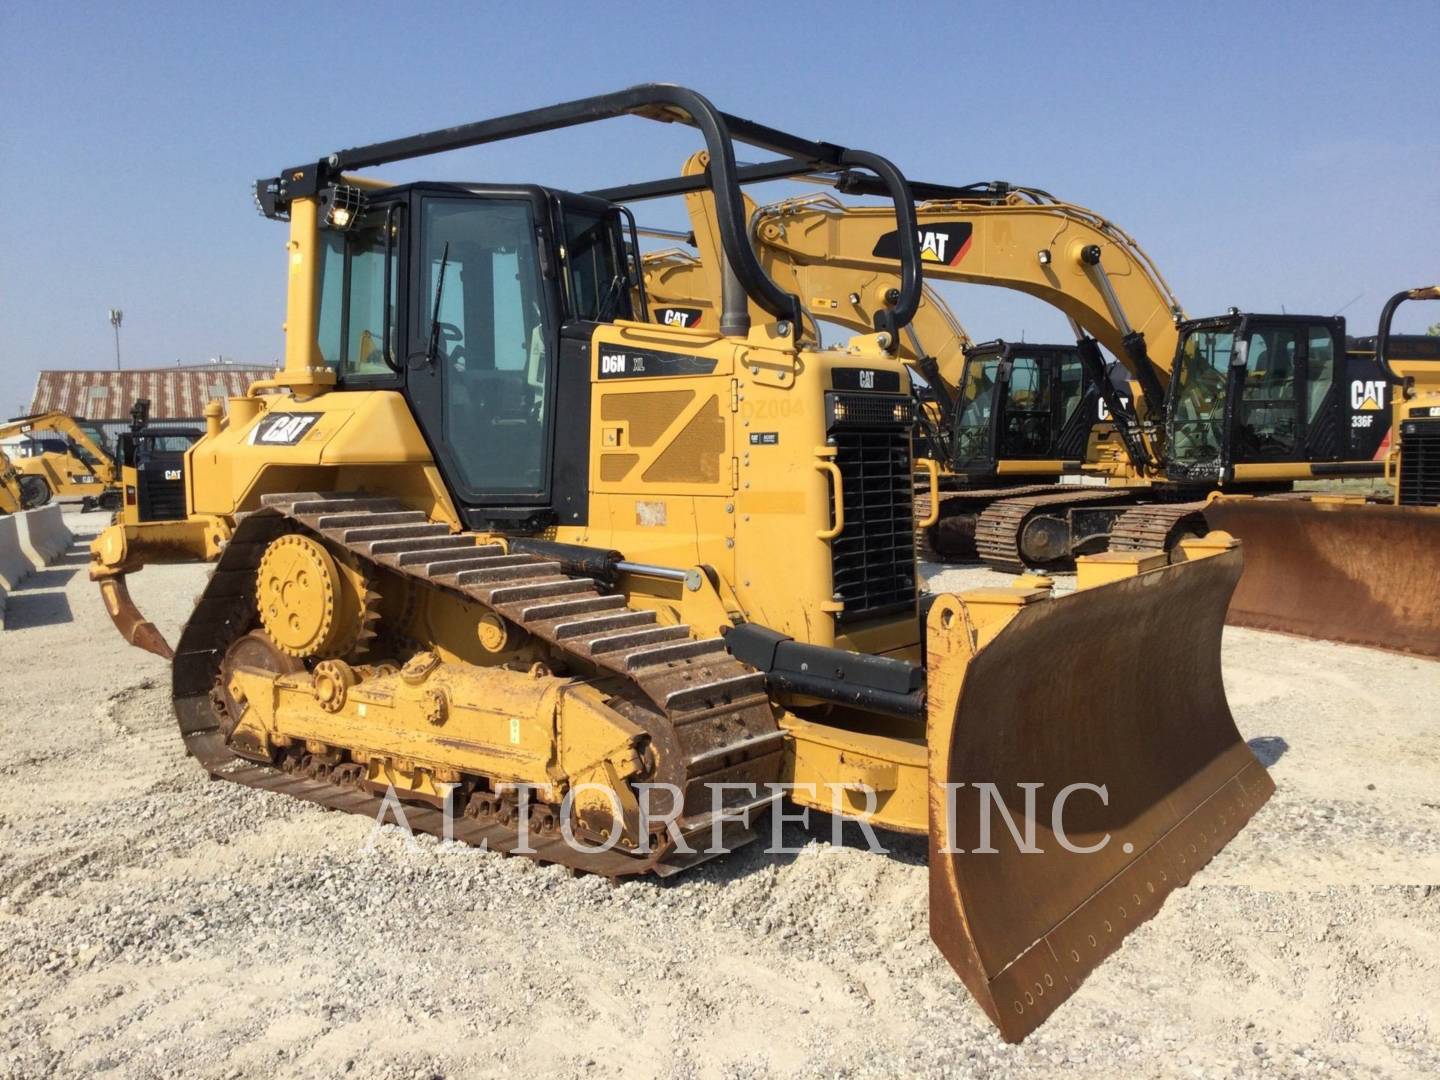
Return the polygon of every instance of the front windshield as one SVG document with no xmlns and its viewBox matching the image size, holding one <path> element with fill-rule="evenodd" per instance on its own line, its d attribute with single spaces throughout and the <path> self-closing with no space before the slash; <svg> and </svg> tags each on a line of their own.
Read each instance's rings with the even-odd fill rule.
<svg viewBox="0 0 1440 1080">
<path fill-rule="evenodd" d="M 426 199 L 423 209 L 420 265 L 423 282 L 415 340 L 435 346 L 433 360 L 444 376 L 443 437 L 462 476 L 463 486 L 476 493 L 543 491 L 549 404 L 545 335 L 535 227 L 530 203 L 519 199 Z"/>
<path fill-rule="evenodd" d="M 987 460 L 992 457 L 991 430 L 991 418 L 994 401 L 994 391 L 1000 362 L 998 356 L 992 356 L 966 360 L 955 422 L 955 465 L 960 469 L 967 463 Z"/>
<path fill-rule="evenodd" d="M 1221 459 L 1227 375 L 1235 348 L 1235 333 L 1231 330 L 1195 330 L 1186 337 L 1182 347 L 1170 434 L 1171 458 L 1185 465 L 1219 465 Z"/>
<path fill-rule="evenodd" d="M 163 453 L 181 453 L 189 449 L 190 445 L 195 441 L 196 436 L 183 433 L 166 434 L 146 436 L 151 451 Z"/>
</svg>

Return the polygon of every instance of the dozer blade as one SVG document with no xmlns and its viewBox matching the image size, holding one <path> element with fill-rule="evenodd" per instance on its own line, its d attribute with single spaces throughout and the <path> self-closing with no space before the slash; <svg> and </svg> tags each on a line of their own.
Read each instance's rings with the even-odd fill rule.
<svg viewBox="0 0 1440 1080">
<path fill-rule="evenodd" d="M 937 599 L 928 619 L 928 734 L 930 758 L 930 924 L 932 938 L 1008 1041 L 1019 1042 L 1075 991 L 1084 977 L 1235 834 L 1275 790 L 1272 781 L 1237 732 L 1221 683 L 1221 640 L 1226 606 L 1242 567 L 1239 549 L 1051 599 L 1047 590 L 985 590 Z M 996 795 L 1008 809 L 1027 850 L 1022 849 L 994 801 Z M 1027 791 L 1035 793 L 1027 819 Z"/>
<path fill-rule="evenodd" d="M 1217 497 L 1204 508 L 1207 523 L 1242 540 L 1246 568 L 1229 609 L 1230 624 L 1440 658 L 1440 589 L 1435 588 L 1433 569 L 1440 561 L 1440 511 L 1430 508 L 1282 498 L 1269 499 Z"/>
</svg>

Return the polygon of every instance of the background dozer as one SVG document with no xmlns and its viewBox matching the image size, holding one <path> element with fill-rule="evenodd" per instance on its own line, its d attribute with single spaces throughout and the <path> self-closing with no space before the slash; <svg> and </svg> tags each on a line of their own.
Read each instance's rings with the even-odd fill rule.
<svg viewBox="0 0 1440 1080">
<path fill-rule="evenodd" d="M 1391 389 L 1391 440 L 1383 463 L 1391 494 L 1386 502 L 1374 497 L 1311 493 L 1280 499 L 1248 499 L 1219 494 L 1204 507 L 1207 521 L 1246 535 L 1246 571 L 1230 608 L 1231 623 L 1440 657 L 1440 590 L 1433 575 L 1440 562 L 1440 360 L 1432 349 L 1404 348 L 1390 331 L 1396 309 L 1407 300 L 1440 300 L 1440 285 L 1395 293 L 1381 312 L 1373 354 Z"/>
<path fill-rule="evenodd" d="M 119 471 L 114 459 L 104 447 L 97 433 L 66 413 L 53 411 L 14 419 L 0 425 L 0 440 L 21 436 L 22 440 L 12 458 L 26 496 L 26 506 L 40 506 L 55 498 L 80 498 L 85 509 L 118 509 L 120 504 Z"/>
<path fill-rule="evenodd" d="M 115 456 L 120 468 L 120 487 L 123 494 L 117 515 L 117 522 L 131 523 L 183 519 L 186 515 L 184 472 L 185 453 L 201 436 L 202 430 L 176 425 L 152 424 L 150 420 L 150 400 L 138 398 L 131 409 L 131 428 L 117 435 Z"/>
<path fill-rule="evenodd" d="M 908 184 L 886 159 L 728 116 L 683 87 L 647 86 L 340 152 L 260 181 L 256 193 L 265 216 L 289 222 L 285 368 L 215 414 L 185 460 L 186 521 L 115 524 L 94 542 L 91 569 L 119 629 L 162 656 L 171 650 L 130 601 L 125 576 L 152 560 L 214 557 L 215 569 L 172 653 L 174 706 L 186 746 L 215 777 L 374 816 L 396 792 L 412 825 L 476 843 L 611 876 L 674 872 L 751 837 L 749 817 L 780 797 L 931 838 L 931 930 L 937 944 L 1006 1038 L 1018 1041 L 1075 991 L 1081 979 L 1246 822 L 1273 786 L 1234 728 L 1218 669 L 1222 616 L 1241 566 L 1238 546 L 1220 534 L 1192 544 L 1192 561 L 1170 566 L 1159 552 L 1106 556 L 1082 563 L 1078 592 L 1056 598 L 1043 579 L 960 595 L 922 596 L 914 559 L 911 439 L 915 408 L 892 349 L 919 302 L 921 260 Z M 799 304 L 759 266 L 745 230 L 740 184 L 834 168 L 865 169 L 880 179 L 898 221 L 899 297 L 843 348 L 818 350 L 798 344 Z M 354 170 L 623 115 L 695 126 L 707 151 L 679 176 L 579 194 L 528 184 L 414 182 L 386 187 Z M 706 190 L 720 234 L 721 305 L 714 327 L 653 324 L 625 249 L 635 241 L 627 202 Z M 778 154 L 777 160 L 738 167 L 732 138 Z M 986 843 L 992 805 L 1000 844 Z"/>
</svg>

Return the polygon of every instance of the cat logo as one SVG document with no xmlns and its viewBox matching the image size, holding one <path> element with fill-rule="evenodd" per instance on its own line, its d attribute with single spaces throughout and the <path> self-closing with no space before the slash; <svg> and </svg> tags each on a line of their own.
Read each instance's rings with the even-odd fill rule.
<svg viewBox="0 0 1440 1080">
<path fill-rule="evenodd" d="M 969 222 L 958 221 L 935 224 L 918 230 L 918 237 L 922 261 L 949 266 L 957 266 L 971 247 L 973 227 Z M 880 236 L 872 253 L 874 257 L 899 259 L 898 232 L 892 231 Z"/>
<path fill-rule="evenodd" d="M 1102 422 L 1108 422 L 1112 420 L 1112 415 L 1105 401 L 1102 399 L 1098 401 L 1098 420 Z M 1123 409 L 1129 409 L 1129 399 L 1123 395 L 1118 398 L 1120 404 Z"/>
<path fill-rule="evenodd" d="M 179 469 L 166 469 L 164 472 L 164 479 L 167 481 L 178 481 L 182 479 L 182 471 Z"/>
<path fill-rule="evenodd" d="M 1374 412 L 1384 409 L 1386 384 L 1384 380 L 1354 380 L 1351 384 L 1351 400 L 1352 410 Z"/>
<path fill-rule="evenodd" d="M 698 326 L 701 320 L 702 313 L 701 309 L 677 307 L 665 307 L 658 309 L 658 321 L 664 325 L 685 328 L 694 328 Z"/>
<path fill-rule="evenodd" d="M 277 413 L 262 420 L 250 435 L 251 445 L 295 445 L 306 435 L 320 418 L 320 413 Z"/>
</svg>

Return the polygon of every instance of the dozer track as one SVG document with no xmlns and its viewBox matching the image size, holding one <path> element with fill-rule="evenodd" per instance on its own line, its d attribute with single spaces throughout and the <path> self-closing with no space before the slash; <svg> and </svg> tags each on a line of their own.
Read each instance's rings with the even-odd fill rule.
<svg viewBox="0 0 1440 1080">
<path fill-rule="evenodd" d="M 933 561 L 953 561 L 977 558 L 976 518 L 987 508 L 999 500 L 1059 492 L 1075 492 L 1075 485 L 1039 484 L 997 488 L 939 492 L 940 516 L 936 524 L 922 531 L 921 557 Z M 917 522 L 925 519 L 931 514 L 931 498 L 927 489 L 916 493 L 914 507 Z"/>
<path fill-rule="evenodd" d="M 1200 535 L 1206 531 L 1203 501 L 1138 506 L 1126 511 L 1117 519 L 1111 533 L 1110 550 L 1158 550 L 1173 551 L 1180 540 L 1189 535 Z"/>
<path fill-rule="evenodd" d="M 1027 559 L 1022 550 L 1024 531 L 1034 518 L 1045 513 L 1085 504 L 1123 503 L 1134 499 L 1134 492 L 1111 489 L 1085 489 L 1070 485 L 997 501 L 982 511 L 976 525 L 975 541 L 980 558 L 993 569 L 1008 573 L 1021 573 L 1033 569 L 1045 569 L 1048 564 Z M 1073 562 L 1073 554 L 1053 561 L 1068 565 Z"/>
<path fill-rule="evenodd" d="M 779 777 L 783 735 L 775 721 L 762 675 L 729 656 L 720 638 L 693 639 L 685 626 L 660 626 L 654 611 L 630 608 L 624 595 L 606 594 L 594 580 L 565 574 L 558 563 L 533 554 L 506 554 L 500 545 L 481 544 L 475 533 L 457 533 L 394 500 L 343 494 L 297 493 L 265 496 L 261 510 L 243 515 L 178 643 L 173 668 L 173 703 L 186 748 L 213 777 L 298 797 L 334 809 L 376 816 L 382 809 L 384 793 L 357 786 L 342 769 L 287 759 L 288 771 L 243 760 L 228 746 L 212 694 L 226 649 L 255 625 L 255 573 L 266 547 L 282 534 L 302 531 L 366 564 L 399 573 L 420 587 L 446 590 L 487 607 L 513 628 L 538 637 L 582 673 L 598 669 L 617 709 L 647 731 L 662 763 L 660 780 L 676 784 L 684 794 L 684 811 L 676 823 L 683 835 L 705 834 L 695 853 L 676 853 L 668 840 L 644 855 L 578 850 L 555 835 L 528 833 L 529 851 L 519 851 L 521 835 L 480 797 L 450 816 L 450 834 L 456 840 L 612 877 L 649 872 L 666 875 L 710 857 L 709 831 L 715 821 L 709 798 L 709 782 L 750 783 L 760 792 Z M 730 819 L 771 800 L 768 796 L 723 805 L 722 848 L 736 847 L 753 838 L 748 828 Z M 438 807 L 406 802 L 409 827 L 444 836 L 448 817 Z"/>
</svg>

